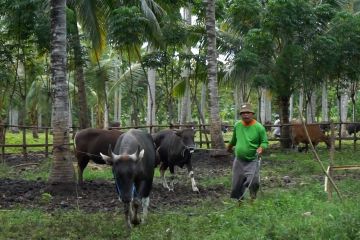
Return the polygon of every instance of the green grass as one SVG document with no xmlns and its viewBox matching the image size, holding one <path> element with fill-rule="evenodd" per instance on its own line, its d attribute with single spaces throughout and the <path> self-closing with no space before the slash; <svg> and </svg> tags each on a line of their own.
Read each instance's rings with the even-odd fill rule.
<svg viewBox="0 0 360 240">
<path fill-rule="evenodd" d="M 225 199 L 223 204 L 214 206 L 211 202 L 204 202 L 199 206 L 192 208 L 187 208 L 173 212 L 152 212 L 147 219 L 147 223 L 132 230 L 130 239 L 275 239 L 360 239 L 360 207 L 358 203 L 348 200 L 343 203 L 336 201 L 328 202 L 325 196 L 318 196 L 316 187 L 309 192 L 285 191 L 276 191 L 267 194 L 251 205 L 246 202 L 240 206 L 235 202 Z M 60 212 L 49 214 L 35 210 L 20 210 L 0 212 L 0 239 L 30 239 L 56 239 L 122 239 L 127 236 L 121 214 L 86 214 L 78 211 Z"/>
<path fill-rule="evenodd" d="M 360 239 L 360 191 L 359 170 L 336 171 L 336 176 L 342 176 L 335 181 L 344 199 L 342 202 L 334 192 L 332 201 L 327 200 L 328 195 L 324 191 L 323 171 L 311 153 L 298 153 L 273 148 L 268 150 L 263 157 L 261 172 L 262 184 L 264 184 L 257 200 L 253 204 L 247 200 L 240 205 L 226 196 L 222 196 L 215 201 L 205 198 L 194 206 L 150 210 L 146 223 L 133 229 L 130 234 L 125 230 L 123 216 L 120 212 L 91 214 L 78 211 L 59 211 L 50 214 L 37 209 L 24 209 L 20 206 L 12 210 L 0 209 L 0 239 L 137 239 L 169 239 L 173 240 L 202 239 L 212 240 L 233 239 L 285 239 L 350 239 Z M 352 142 L 344 142 L 342 151 L 335 151 L 334 161 L 335 165 L 358 164 L 358 158 L 360 150 L 353 152 Z M 12 177 L 28 179 L 47 178 L 50 162 L 44 162 L 37 168 L 32 168 Z M 226 188 L 230 188 L 230 169 L 223 176 L 213 177 L 205 177 L 197 181 L 199 185 L 205 187 L 222 185 Z M 84 178 L 88 180 L 95 179 L 112 179 L 111 171 L 109 167 L 99 168 L 88 167 L 85 171 Z M 329 164 L 329 153 L 324 146 L 319 146 L 318 153 L 325 167 Z M 0 164 L 0 179 L 7 177 L 13 172 L 11 168 Z M 290 186 L 283 185 L 282 178 L 288 175 L 294 184 Z M 154 177 L 159 178 L 159 173 L 157 169 Z M 274 179 L 274 183 L 270 187 L 270 179 Z"/>
<path fill-rule="evenodd" d="M 224 176 L 220 176 L 215 178 L 211 178 L 203 179 L 201 183 L 202 186 L 207 187 L 214 185 L 223 185 L 225 187 L 229 187 L 230 189 L 231 183 L 231 179 L 230 175 L 226 175 Z"/>
<path fill-rule="evenodd" d="M 91 180 L 99 179 L 104 180 L 109 180 L 113 179 L 113 177 L 112 172 L 110 166 L 106 165 L 94 165 L 97 166 L 92 168 L 92 167 L 88 165 L 87 169 L 86 167 L 83 174 L 83 178 L 88 181 Z"/>
<path fill-rule="evenodd" d="M 0 239 L 82 239 L 122 239 L 127 235 L 123 228 L 119 227 L 122 215 L 120 214 L 90 214 L 77 211 L 61 212 L 57 212 L 49 214 L 36 210 L 30 210 L 21 209 L 13 211 L 4 211 L 0 212 Z"/>
<path fill-rule="evenodd" d="M 6 136 L 5 144 L 23 144 L 23 136 L 22 132 L 18 133 L 14 133 L 8 132 L 7 131 Z M 27 131 L 26 134 L 26 143 L 29 144 L 45 144 L 45 133 L 39 133 L 39 138 L 37 139 L 33 138 L 31 131 Z M 5 153 L 22 153 L 23 149 L 20 147 L 6 147 L 5 149 Z M 45 151 L 45 146 L 43 147 L 28 147 L 27 152 Z M 53 138 L 53 137 L 50 133 L 48 136 L 48 142 L 52 144 Z M 51 151 L 52 147 L 49 147 L 49 151 Z"/>
</svg>

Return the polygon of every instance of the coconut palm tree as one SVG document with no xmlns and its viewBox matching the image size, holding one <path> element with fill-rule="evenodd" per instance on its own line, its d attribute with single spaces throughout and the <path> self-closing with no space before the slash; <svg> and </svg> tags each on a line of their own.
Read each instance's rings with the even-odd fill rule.
<svg viewBox="0 0 360 240">
<path fill-rule="evenodd" d="M 52 119 L 53 133 L 53 162 L 48 182 L 49 184 L 47 190 L 48 191 L 53 194 L 67 194 L 72 193 L 76 190 L 74 170 L 70 156 L 69 141 L 69 128 L 68 123 L 69 116 L 68 91 L 66 77 L 66 16 L 65 12 L 66 6 L 66 0 L 52 0 L 50 3 L 51 29 L 51 76 L 53 88 L 53 115 Z"/>
<path fill-rule="evenodd" d="M 206 29 L 208 45 L 207 48 L 207 59 L 208 63 L 207 67 L 208 71 L 209 86 L 210 102 L 210 126 L 211 144 L 213 148 L 218 149 L 224 149 L 225 147 L 223 138 L 221 130 L 221 121 L 219 111 L 219 97 L 218 92 L 217 69 L 217 58 L 216 41 L 215 18 L 215 0 L 208 0 L 206 4 Z"/>
</svg>

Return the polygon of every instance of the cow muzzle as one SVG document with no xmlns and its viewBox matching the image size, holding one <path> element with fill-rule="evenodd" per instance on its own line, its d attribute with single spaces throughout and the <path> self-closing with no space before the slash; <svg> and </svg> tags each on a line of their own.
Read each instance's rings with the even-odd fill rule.
<svg viewBox="0 0 360 240">
<path fill-rule="evenodd" d="M 195 149 L 195 147 L 190 147 L 189 150 L 191 154 L 194 153 Z"/>
<path fill-rule="evenodd" d="M 195 150 L 195 146 L 186 146 L 185 144 L 185 149 L 187 150 L 192 154 Z"/>
</svg>

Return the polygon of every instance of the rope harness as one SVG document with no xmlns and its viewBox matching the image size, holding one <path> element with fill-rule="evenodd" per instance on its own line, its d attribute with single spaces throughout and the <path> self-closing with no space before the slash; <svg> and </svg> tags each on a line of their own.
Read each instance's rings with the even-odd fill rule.
<svg viewBox="0 0 360 240">
<path fill-rule="evenodd" d="M 122 189 L 117 180 L 116 172 L 113 169 L 112 171 L 116 187 L 116 190 L 118 194 L 120 200 L 121 199 L 123 198 L 121 197 L 123 193 L 122 194 Z M 137 197 L 138 197 L 138 193 L 137 192 L 134 184 L 132 184 L 132 198 L 131 200 L 134 200 L 132 199 Z"/>
<path fill-rule="evenodd" d="M 76 151 L 76 152 L 85 154 L 89 156 L 94 156 L 102 158 L 101 157 L 101 156 L 96 154 L 92 154 L 87 152 L 80 151 L 75 149 L 73 150 Z"/>
<path fill-rule="evenodd" d="M 120 184 L 118 184 L 116 175 L 115 171 L 112 171 L 116 187 L 116 190 L 120 199 L 121 199 L 122 192 L 121 188 L 122 187 L 118 185 Z M 100 157 L 101 159 L 101 155 L 93 154 L 86 152 L 81 151 L 74 149 L 74 151 L 85 154 L 89 156 L 93 156 Z M 132 186 L 132 198 L 136 197 L 138 196 L 134 183 Z"/>
</svg>

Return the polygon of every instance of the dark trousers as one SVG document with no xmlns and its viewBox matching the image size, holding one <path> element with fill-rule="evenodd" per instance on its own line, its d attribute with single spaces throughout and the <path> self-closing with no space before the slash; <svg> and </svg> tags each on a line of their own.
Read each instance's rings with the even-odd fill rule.
<svg viewBox="0 0 360 240">
<path fill-rule="evenodd" d="M 260 178 L 259 173 L 259 161 L 257 160 L 249 161 L 245 161 L 235 158 L 233 162 L 232 171 L 232 180 L 231 197 L 239 200 L 243 199 L 245 194 L 246 188 L 249 188 L 251 198 L 254 199 L 256 198 L 256 195 L 259 189 Z"/>
</svg>

